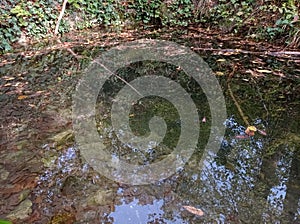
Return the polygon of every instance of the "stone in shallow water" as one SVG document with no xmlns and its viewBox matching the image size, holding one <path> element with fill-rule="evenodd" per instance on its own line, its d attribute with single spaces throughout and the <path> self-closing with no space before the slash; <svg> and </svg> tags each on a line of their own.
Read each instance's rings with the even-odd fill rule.
<svg viewBox="0 0 300 224">
<path fill-rule="evenodd" d="M 89 205 L 98 205 L 102 206 L 111 204 L 113 200 L 114 197 L 113 192 L 112 190 L 98 190 L 93 196 L 89 197 L 88 202 Z"/>
<path fill-rule="evenodd" d="M 21 219 L 25 219 L 29 217 L 29 216 L 32 212 L 32 202 L 28 199 L 26 199 L 17 206 L 16 209 L 11 212 L 7 217 L 7 218 L 12 220 Z"/>
<path fill-rule="evenodd" d="M 71 129 L 67 130 L 63 132 L 57 134 L 51 139 L 55 142 L 56 146 L 60 146 L 65 144 L 71 141 L 73 141 L 74 137 L 73 131 L 73 130 Z"/>
</svg>

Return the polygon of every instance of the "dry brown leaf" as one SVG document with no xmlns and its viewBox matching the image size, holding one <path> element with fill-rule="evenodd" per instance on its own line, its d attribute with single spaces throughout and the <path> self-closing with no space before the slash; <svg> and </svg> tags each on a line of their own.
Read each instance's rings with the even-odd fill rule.
<svg viewBox="0 0 300 224">
<path fill-rule="evenodd" d="M 192 206 L 183 206 L 183 208 L 184 208 L 191 213 L 199 216 L 203 216 L 204 214 L 204 212 L 200 209 L 198 209 Z"/>
<path fill-rule="evenodd" d="M 257 72 L 262 73 L 271 73 L 274 71 L 263 69 L 256 69 Z"/>
<path fill-rule="evenodd" d="M 252 76 L 257 78 L 258 77 L 263 77 L 265 76 L 261 73 L 256 72 L 258 71 L 254 71 L 250 69 L 246 70 L 246 73 L 250 73 Z"/>
<path fill-rule="evenodd" d="M 22 100 L 28 98 L 28 96 L 24 95 L 20 95 L 19 97 L 18 95 L 18 100 Z"/>
<path fill-rule="evenodd" d="M 223 76 L 225 74 L 223 72 L 219 71 L 218 71 L 214 73 L 218 76 Z"/>
</svg>

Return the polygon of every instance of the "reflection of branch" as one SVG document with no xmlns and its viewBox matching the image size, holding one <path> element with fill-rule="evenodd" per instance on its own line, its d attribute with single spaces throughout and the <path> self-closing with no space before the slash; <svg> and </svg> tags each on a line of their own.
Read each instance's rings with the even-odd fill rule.
<svg viewBox="0 0 300 224">
<path fill-rule="evenodd" d="M 65 11 L 66 5 L 68 1 L 69 0 L 64 0 L 62 8 L 56 24 L 56 27 L 54 33 L 56 35 L 58 34 L 58 30 L 63 16 Z"/>
<path fill-rule="evenodd" d="M 101 66 L 110 73 L 115 76 L 127 85 L 139 95 L 142 97 L 144 97 L 144 95 L 142 94 L 135 88 L 129 83 L 124 79 L 116 74 L 114 73 L 109 69 L 101 63 L 97 61 L 94 62 Z"/>
</svg>

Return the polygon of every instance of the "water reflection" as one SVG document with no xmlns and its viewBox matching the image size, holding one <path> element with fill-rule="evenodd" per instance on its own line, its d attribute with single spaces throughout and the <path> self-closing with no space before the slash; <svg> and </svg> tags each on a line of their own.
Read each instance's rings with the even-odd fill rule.
<svg viewBox="0 0 300 224">
<path fill-rule="evenodd" d="M 135 198 L 133 201 L 127 204 L 123 201 L 122 200 L 122 205 L 118 205 L 115 207 L 115 211 L 110 214 L 109 217 L 111 217 L 113 221 L 113 223 L 118 224 L 126 223 L 129 224 L 138 224 L 138 223 L 142 224 L 152 222 L 159 219 L 164 213 L 164 211 L 160 208 L 162 207 L 164 202 L 162 199 L 158 200 L 154 200 L 152 204 L 143 205 L 139 204 L 139 200 Z"/>
<path fill-rule="evenodd" d="M 91 167 L 80 160 L 80 154 L 75 146 L 62 150 L 59 154 L 49 151 L 49 167 L 41 177 L 38 195 L 47 194 L 41 207 L 43 215 L 51 216 L 55 213 L 53 205 L 70 203 L 75 209 L 80 223 L 94 223 L 98 222 L 119 224 L 142 223 L 277 223 L 282 223 L 289 219 L 291 223 L 299 221 L 300 207 L 298 177 L 297 169 L 299 161 L 293 152 L 295 151 L 292 144 L 286 144 L 279 157 L 270 158 L 266 160 L 263 156 L 266 149 L 266 140 L 260 136 L 244 139 L 236 139 L 235 136 L 242 134 L 245 128 L 237 123 L 233 116 L 224 123 L 229 130 L 222 141 L 222 146 L 217 154 L 211 154 L 206 160 L 204 170 L 199 164 L 201 152 L 197 151 L 182 170 L 169 178 L 151 185 L 143 186 L 125 186 L 117 184 L 100 176 L 91 175 Z M 182 209 L 185 204 L 203 210 L 205 215 L 201 218 Z M 57 205 L 55 209 L 61 209 Z"/>
<path fill-rule="evenodd" d="M 270 193 L 267 198 L 269 204 L 276 210 L 277 210 L 278 215 L 279 213 L 280 215 L 284 208 L 283 203 L 284 205 L 284 200 L 286 196 L 287 190 L 287 186 L 286 184 L 289 178 L 290 170 L 292 159 L 293 154 L 291 151 L 287 151 L 285 155 L 278 160 L 276 166 L 278 167 L 275 171 L 275 175 L 277 176 L 278 180 L 278 184 L 274 186 L 270 189 Z"/>
</svg>

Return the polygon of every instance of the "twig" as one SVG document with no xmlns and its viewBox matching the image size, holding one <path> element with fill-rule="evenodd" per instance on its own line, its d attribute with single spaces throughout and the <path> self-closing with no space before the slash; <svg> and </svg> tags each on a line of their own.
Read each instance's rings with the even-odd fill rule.
<svg viewBox="0 0 300 224">
<path fill-rule="evenodd" d="M 74 57 L 78 59 L 82 58 L 83 57 L 78 55 L 69 47 L 67 47 L 66 50 L 70 52 Z M 57 41 L 59 44 L 63 44 L 60 39 L 57 39 Z"/>
</svg>

